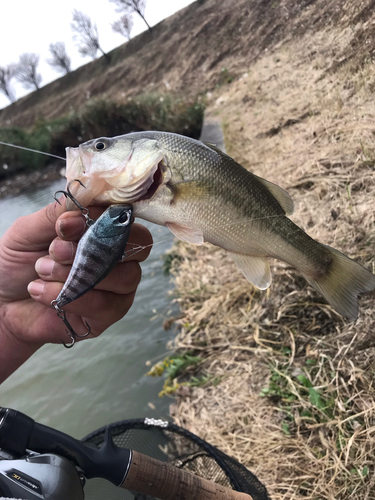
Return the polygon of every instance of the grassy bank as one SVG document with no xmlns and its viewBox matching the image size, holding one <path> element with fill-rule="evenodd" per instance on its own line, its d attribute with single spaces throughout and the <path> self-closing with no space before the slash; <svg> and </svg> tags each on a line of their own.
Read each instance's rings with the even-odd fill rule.
<svg viewBox="0 0 375 500">
<path fill-rule="evenodd" d="M 53 120 L 39 120 L 32 128 L 26 129 L 18 127 L 0 128 L 0 141 L 54 154 L 65 157 L 65 148 L 69 146 L 74 147 L 92 138 L 103 136 L 109 137 L 142 130 L 156 130 L 169 131 L 195 138 L 199 137 L 203 118 L 204 106 L 202 100 L 188 99 L 183 99 L 167 94 L 143 94 L 133 98 L 129 98 L 124 104 L 103 98 L 99 98 L 90 100 L 78 110 Z M 52 162 L 50 158 L 34 153 L 0 145 L 0 180 L 11 177 L 19 173 L 31 172 L 42 168 Z"/>
<path fill-rule="evenodd" d="M 173 261 L 179 302 L 183 316 L 178 322 L 180 329 L 175 345 L 177 352 L 198 356 L 204 361 L 188 368 L 170 384 L 180 383 L 172 413 L 177 423 L 195 432 L 247 466 L 266 484 L 273 500 L 370 500 L 375 498 L 375 394 L 373 384 L 375 372 L 375 312 L 374 293 L 361 297 L 359 319 L 355 322 L 342 319 L 305 281 L 295 269 L 276 261 L 272 262 L 273 282 L 269 290 L 262 292 L 250 287 L 223 251 L 207 245 L 198 248 L 181 243 L 172 251 L 179 257 Z M 213 94 L 207 111 L 223 120 L 227 152 L 253 172 L 280 185 L 291 194 L 296 204 L 293 220 L 317 240 L 334 247 L 374 270 L 375 220 L 373 202 L 375 196 L 374 97 L 375 75 L 371 61 L 359 66 L 352 61 L 342 65 L 334 74 L 330 71 L 333 56 L 351 45 L 358 34 L 355 29 L 337 30 L 331 28 L 305 37 L 297 45 L 292 41 L 264 55 L 255 65 L 245 69 L 241 78 Z M 188 383 L 193 378 L 208 381 L 199 387 Z"/>
</svg>

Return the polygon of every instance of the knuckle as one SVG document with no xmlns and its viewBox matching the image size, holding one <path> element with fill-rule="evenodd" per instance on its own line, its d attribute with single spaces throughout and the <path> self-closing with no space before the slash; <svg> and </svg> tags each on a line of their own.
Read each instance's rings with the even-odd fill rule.
<svg viewBox="0 0 375 500">
<path fill-rule="evenodd" d="M 126 267 L 125 271 L 126 275 L 126 280 L 123 281 L 125 282 L 126 281 L 126 289 L 130 286 L 136 288 L 139 284 L 141 280 L 142 275 L 142 271 L 140 266 L 138 262 L 134 261 L 130 261 L 125 263 Z"/>
<path fill-rule="evenodd" d="M 50 224 L 54 226 L 57 219 L 61 210 L 61 206 L 55 201 L 55 202 L 50 204 L 45 207 L 45 214 L 46 218 Z"/>
</svg>

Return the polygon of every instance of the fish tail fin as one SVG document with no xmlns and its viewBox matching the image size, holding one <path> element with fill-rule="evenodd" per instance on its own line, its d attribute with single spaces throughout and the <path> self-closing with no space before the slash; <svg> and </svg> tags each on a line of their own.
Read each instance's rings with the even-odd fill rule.
<svg viewBox="0 0 375 500">
<path fill-rule="evenodd" d="M 320 292 L 333 307 L 342 315 L 350 319 L 356 320 L 358 313 L 358 295 L 362 293 L 369 292 L 375 289 L 375 276 L 369 271 L 361 265 L 340 252 L 326 245 L 323 245 L 329 250 L 332 260 L 326 273 L 317 279 L 314 279 L 304 274 L 304 276 L 311 285 Z"/>
</svg>

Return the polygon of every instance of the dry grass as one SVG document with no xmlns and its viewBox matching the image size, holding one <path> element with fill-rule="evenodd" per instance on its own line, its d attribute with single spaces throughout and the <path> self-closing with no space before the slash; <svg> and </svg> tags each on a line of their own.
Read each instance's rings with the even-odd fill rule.
<svg viewBox="0 0 375 500">
<path fill-rule="evenodd" d="M 177 423 L 195 432 L 249 467 L 267 486 L 273 500 L 375 500 L 375 392 L 373 386 L 375 367 L 375 314 L 374 293 L 361 298 L 359 319 L 355 322 L 344 320 L 291 268 L 280 262 L 273 263 L 273 284 L 267 292 L 256 291 L 248 284 L 221 250 L 209 246 L 197 247 L 179 244 L 177 250 L 183 259 L 178 263 L 176 281 L 183 318 L 178 321 L 181 328 L 175 344 L 178 350 L 192 350 L 206 359 L 198 370 L 222 381 L 217 385 L 209 384 L 196 388 L 182 387 L 172 411 Z M 369 65 L 356 72 L 344 65 L 334 77 L 327 71 L 332 63 L 332 53 L 343 50 L 351 43 L 352 31 L 318 33 L 305 38 L 296 45 L 290 43 L 262 57 L 243 77 L 211 97 L 210 112 L 222 118 L 224 126 L 228 153 L 254 172 L 286 188 L 297 203 L 293 219 L 313 237 L 342 251 L 370 268 L 374 266 L 375 130 L 374 75 Z"/>
</svg>

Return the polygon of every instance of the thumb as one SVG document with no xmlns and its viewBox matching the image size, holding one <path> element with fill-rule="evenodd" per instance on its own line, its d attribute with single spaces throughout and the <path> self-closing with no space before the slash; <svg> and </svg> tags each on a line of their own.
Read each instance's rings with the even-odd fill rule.
<svg viewBox="0 0 375 500">
<path fill-rule="evenodd" d="M 65 206 L 66 201 L 63 195 L 60 198 L 61 205 L 56 202 L 50 204 L 35 213 L 25 216 L 19 218 L 4 235 L 4 243 L 9 247 L 18 251 L 38 251 L 46 249 L 56 236 L 55 224 L 59 216 L 66 211 Z"/>
</svg>

